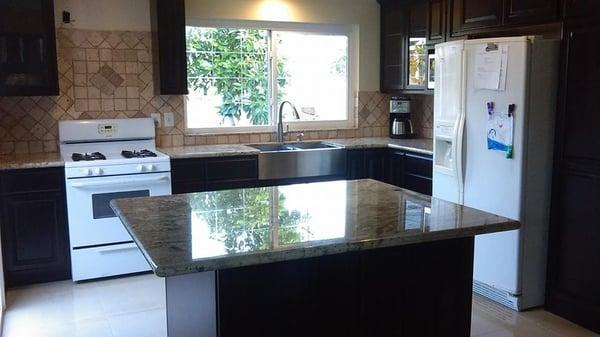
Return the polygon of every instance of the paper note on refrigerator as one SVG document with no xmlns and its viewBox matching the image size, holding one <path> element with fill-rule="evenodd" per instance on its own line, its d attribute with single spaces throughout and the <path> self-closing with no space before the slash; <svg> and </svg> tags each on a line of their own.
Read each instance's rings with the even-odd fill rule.
<svg viewBox="0 0 600 337">
<path fill-rule="evenodd" d="M 506 82 L 506 74 L 508 54 L 508 46 L 504 45 L 491 47 L 492 44 L 483 44 L 478 47 L 475 59 L 475 88 L 480 89 L 498 90 L 502 91 L 505 90 Z"/>
</svg>

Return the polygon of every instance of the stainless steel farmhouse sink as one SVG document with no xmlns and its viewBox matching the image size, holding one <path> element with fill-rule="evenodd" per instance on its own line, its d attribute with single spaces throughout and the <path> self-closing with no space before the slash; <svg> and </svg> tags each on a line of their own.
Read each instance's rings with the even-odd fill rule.
<svg viewBox="0 0 600 337">
<path fill-rule="evenodd" d="M 340 147 L 334 145 L 321 142 L 295 142 L 293 143 L 259 144 L 253 144 L 247 145 L 259 150 L 259 180 L 294 178 L 325 176 L 344 176 L 346 169 L 346 150 Z"/>
</svg>

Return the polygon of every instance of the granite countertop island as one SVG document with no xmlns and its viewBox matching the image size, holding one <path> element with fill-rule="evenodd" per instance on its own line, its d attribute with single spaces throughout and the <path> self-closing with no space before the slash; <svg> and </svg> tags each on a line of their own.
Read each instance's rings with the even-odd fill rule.
<svg viewBox="0 0 600 337">
<path fill-rule="evenodd" d="M 280 337 L 285 330 L 285 336 L 348 336 L 352 337 L 389 335 L 400 336 L 470 336 L 472 278 L 475 235 L 518 229 L 520 225 L 517 221 L 451 203 L 373 180 L 338 181 L 217 191 L 179 195 L 112 200 L 111 206 L 143 253 L 156 275 L 164 277 L 167 302 L 167 328 L 169 337 Z M 269 324 L 261 324 L 267 317 Z"/>
<path fill-rule="evenodd" d="M 353 337 L 389 335 L 400 336 L 469 336 L 474 244 L 474 235 L 518 229 L 521 225 L 517 221 L 451 203 L 373 180 L 366 179 L 240 189 L 156 197 L 112 200 L 111 206 L 140 248 L 156 275 L 164 277 L 167 302 L 167 328 L 169 337 L 280 337 L 285 330 L 285 336 L 348 336 Z M 267 317 L 269 324 L 261 324 Z"/>
<path fill-rule="evenodd" d="M 188 273 L 214 270 L 361 250 L 470 236 L 519 228 L 516 221 L 430 197 L 373 180 L 367 180 L 339 181 L 275 187 L 253 188 L 147 198 L 120 199 L 112 201 L 112 206 L 158 276 L 165 277 Z M 286 217 L 296 217 L 293 222 Z"/>
</svg>

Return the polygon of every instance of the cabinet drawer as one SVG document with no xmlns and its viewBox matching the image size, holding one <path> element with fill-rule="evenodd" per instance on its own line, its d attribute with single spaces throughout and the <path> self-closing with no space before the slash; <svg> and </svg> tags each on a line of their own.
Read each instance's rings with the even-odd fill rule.
<svg viewBox="0 0 600 337">
<path fill-rule="evenodd" d="M 432 180 L 418 175 L 406 174 L 404 176 L 404 184 L 403 188 L 427 195 L 432 195 Z"/>
<path fill-rule="evenodd" d="M 179 159 L 171 161 L 171 175 L 173 181 L 188 181 L 203 180 L 205 175 L 205 164 L 203 159 Z"/>
<path fill-rule="evenodd" d="M 405 158 L 404 169 L 406 174 L 416 175 L 432 179 L 432 164 L 433 162 L 431 156 L 423 155 L 412 153 L 406 153 Z"/>
<path fill-rule="evenodd" d="M 207 184 L 222 181 L 241 181 L 254 180 L 258 179 L 258 161 L 257 157 L 231 157 L 233 158 L 207 160 L 206 165 L 206 174 Z"/>
<path fill-rule="evenodd" d="M 72 263 L 72 277 L 74 281 L 106 277 L 128 273 L 142 272 L 150 270 L 150 266 L 135 243 L 127 243 L 123 244 L 73 250 L 71 255 Z"/>
<path fill-rule="evenodd" d="M 33 169 L 11 170 L 0 173 L 0 182 L 2 194 L 27 193 L 32 192 L 57 191 L 63 191 L 65 182 L 64 177 L 64 168 L 45 168 L 43 169 Z"/>
</svg>

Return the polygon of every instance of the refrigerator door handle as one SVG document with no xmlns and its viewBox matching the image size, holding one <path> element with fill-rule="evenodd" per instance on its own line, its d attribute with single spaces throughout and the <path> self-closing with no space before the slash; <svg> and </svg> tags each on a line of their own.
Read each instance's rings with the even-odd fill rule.
<svg viewBox="0 0 600 337">
<path fill-rule="evenodd" d="M 458 204 L 464 204 L 464 178 L 465 176 L 463 164 L 464 160 L 464 152 L 463 148 L 464 142 L 464 129 L 466 118 L 466 92 L 465 88 L 466 78 L 467 61 L 465 53 L 466 53 L 464 46 L 461 51 L 462 72 L 461 75 L 461 88 L 464 88 L 461 92 L 462 97 L 460 98 L 461 106 L 459 115 L 457 119 L 457 125 L 455 129 L 455 150 L 456 150 L 454 163 L 455 165 L 455 170 L 458 183 Z"/>
</svg>

